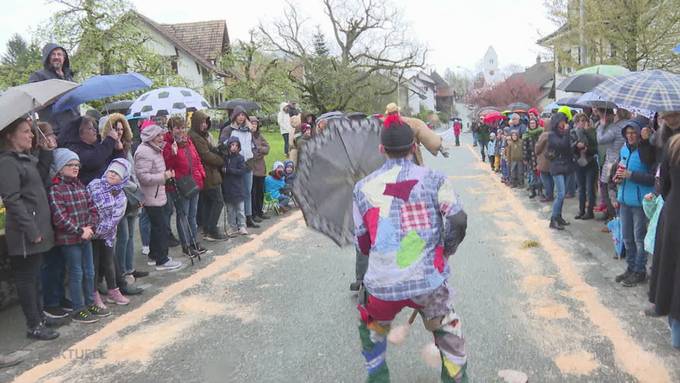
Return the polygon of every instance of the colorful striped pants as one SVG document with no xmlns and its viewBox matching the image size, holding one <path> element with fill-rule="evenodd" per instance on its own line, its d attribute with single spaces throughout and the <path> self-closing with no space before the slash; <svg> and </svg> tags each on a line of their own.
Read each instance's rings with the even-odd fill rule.
<svg viewBox="0 0 680 383">
<path fill-rule="evenodd" d="M 378 383 L 389 382 L 389 372 L 386 361 L 387 335 L 390 330 L 391 323 L 396 316 L 403 308 L 408 307 L 418 310 L 427 329 L 433 333 L 435 343 L 439 350 L 442 362 L 441 381 L 458 383 L 467 382 L 465 345 L 460 318 L 454 311 L 452 300 L 452 295 L 446 282 L 430 293 L 405 300 L 397 301 L 384 301 L 369 295 L 365 304 L 358 306 L 361 316 L 359 330 L 362 347 L 362 353 L 366 361 L 369 383 Z"/>
</svg>

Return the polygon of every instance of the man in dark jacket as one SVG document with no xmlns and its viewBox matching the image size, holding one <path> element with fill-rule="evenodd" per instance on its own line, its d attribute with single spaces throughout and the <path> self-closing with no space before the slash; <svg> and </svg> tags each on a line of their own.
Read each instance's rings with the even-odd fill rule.
<svg viewBox="0 0 680 383">
<path fill-rule="evenodd" d="M 47 43 L 42 50 L 42 55 L 43 69 L 35 72 L 29 77 L 29 82 L 38 82 L 53 79 L 59 79 L 69 81 L 73 81 L 73 73 L 70 67 L 70 63 L 68 54 L 64 48 L 54 43 Z M 56 135 L 59 135 L 60 131 L 71 123 L 75 119 L 79 116 L 78 110 L 72 109 L 53 114 L 51 108 L 46 108 L 39 112 L 40 120 L 52 123 Z"/>
<path fill-rule="evenodd" d="M 88 117 L 80 117 L 74 121 L 67 131 L 69 134 L 62 135 L 64 141 L 61 145 L 77 153 L 81 161 L 81 166 L 79 177 L 83 185 L 87 185 L 94 179 L 102 176 L 111 162 L 115 158 L 125 158 L 123 147 L 116 129 L 110 129 L 109 134 L 100 141 L 95 121 Z"/>
<path fill-rule="evenodd" d="M 574 161 L 566 115 L 562 113 L 555 113 L 551 119 L 550 126 L 550 133 L 548 137 L 548 156 L 550 160 L 550 172 L 552 176 L 557 194 L 553 206 L 550 224 L 550 228 L 560 230 L 564 230 L 564 226 L 569 224 L 562 216 L 562 211 L 566 190 L 566 178 L 574 169 Z"/>
</svg>

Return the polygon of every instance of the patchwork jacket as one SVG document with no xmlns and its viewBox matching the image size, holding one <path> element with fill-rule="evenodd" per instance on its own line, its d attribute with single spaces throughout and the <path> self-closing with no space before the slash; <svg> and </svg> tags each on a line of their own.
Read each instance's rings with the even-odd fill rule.
<svg viewBox="0 0 680 383">
<path fill-rule="evenodd" d="M 448 257 L 453 254 L 465 236 L 467 220 L 462 204 L 454 190 L 452 181 L 442 174 L 416 165 L 408 159 L 388 159 L 383 166 L 356 184 L 353 199 L 353 213 L 356 243 L 362 254 L 369 256 L 369 266 L 363 282 L 369 293 L 379 299 L 393 301 L 406 299 L 431 292 L 447 280 L 450 272 Z"/>
</svg>

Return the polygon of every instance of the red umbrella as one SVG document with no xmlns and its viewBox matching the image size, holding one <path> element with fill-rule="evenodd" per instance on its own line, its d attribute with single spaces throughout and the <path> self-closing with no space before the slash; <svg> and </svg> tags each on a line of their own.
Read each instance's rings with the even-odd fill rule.
<svg viewBox="0 0 680 383">
<path fill-rule="evenodd" d="M 492 112 L 485 115 L 483 121 L 484 123 L 489 124 L 502 120 L 506 118 L 506 116 L 505 116 L 499 112 Z"/>
</svg>

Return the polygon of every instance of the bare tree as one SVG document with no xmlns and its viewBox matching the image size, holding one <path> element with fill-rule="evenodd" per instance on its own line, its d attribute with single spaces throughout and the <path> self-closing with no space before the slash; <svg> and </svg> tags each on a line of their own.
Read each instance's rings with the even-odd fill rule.
<svg viewBox="0 0 680 383">
<path fill-rule="evenodd" d="M 260 23 L 259 28 L 267 43 L 276 51 L 298 64 L 289 73 L 289 78 L 302 93 L 304 98 L 322 113 L 329 110 L 346 110 L 361 92 L 381 95 L 394 94 L 406 70 L 424 67 L 427 49 L 409 38 L 410 30 L 402 23 L 398 9 L 386 0 L 323 0 L 324 11 L 333 32 L 333 46 L 329 50 L 338 54 L 317 55 L 314 46 L 319 44 L 319 35 L 314 36 L 305 28 L 307 21 L 290 2 L 282 19 L 275 21 L 269 29 Z M 378 76 L 389 81 L 375 81 Z"/>
</svg>

